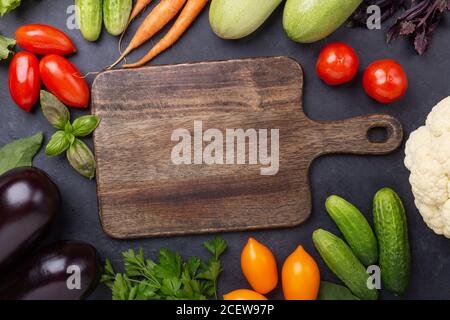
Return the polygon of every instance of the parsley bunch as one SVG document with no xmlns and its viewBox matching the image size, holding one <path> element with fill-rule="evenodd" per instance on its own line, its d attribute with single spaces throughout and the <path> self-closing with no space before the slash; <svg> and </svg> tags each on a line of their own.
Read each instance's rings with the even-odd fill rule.
<svg viewBox="0 0 450 320">
<path fill-rule="evenodd" d="M 131 249 L 123 252 L 124 268 L 124 273 L 115 273 L 111 263 L 107 258 L 105 266 L 105 272 L 100 280 L 112 289 L 112 300 L 204 300 L 213 296 L 217 299 L 217 280 L 223 269 L 219 258 L 227 248 L 227 243 L 222 239 L 218 237 L 214 241 L 204 243 L 205 248 L 211 253 L 211 257 L 206 264 L 196 257 L 191 257 L 185 262 L 181 256 L 165 248 L 161 248 L 158 263 L 144 257 L 142 248 L 136 252 Z"/>
</svg>

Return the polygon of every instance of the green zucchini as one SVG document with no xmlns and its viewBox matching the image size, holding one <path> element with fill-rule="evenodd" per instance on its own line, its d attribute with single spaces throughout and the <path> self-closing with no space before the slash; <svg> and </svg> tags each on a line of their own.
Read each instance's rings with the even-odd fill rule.
<svg viewBox="0 0 450 320">
<path fill-rule="evenodd" d="M 331 233 L 322 229 L 318 229 L 313 234 L 313 241 L 316 248 L 323 259 L 332 272 L 340 279 L 341 279 L 354 295 L 364 300 L 375 300 L 379 297 L 376 289 L 369 289 L 367 284 L 369 276 L 365 268 L 354 254 L 348 245 L 343 240 Z"/>
<path fill-rule="evenodd" d="M 127 27 L 132 8 L 132 0 L 103 0 L 103 12 L 104 22 L 107 32 L 114 36 L 117 36 L 123 33 Z"/>
<path fill-rule="evenodd" d="M 340 27 L 360 5 L 363 0 L 287 0 L 284 11 L 283 20 L 283 26 L 289 38 L 297 42 L 304 43 L 310 43 L 318 41 L 328 36 Z"/>
<path fill-rule="evenodd" d="M 240 39 L 256 31 L 268 18 L 282 2 L 282 0 L 212 0 L 211 3 L 209 15 L 210 24 L 213 31 L 216 35 L 224 39 Z"/>
<path fill-rule="evenodd" d="M 374 233 L 367 220 L 357 208 L 344 199 L 333 194 L 332 196 L 328 197 L 325 204 L 327 211 L 342 233 L 345 239 L 355 254 L 364 265 L 367 266 L 375 264 L 378 259 L 378 250 L 377 241 Z"/>
<path fill-rule="evenodd" d="M 100 36 L 102 29 L 103 22 L 102 15 L 103 9 L 102 4 L 102 0 L 75 0 L 76 16 L 77 22 L 80 28 L 80 30 L 84 38 L 89 41 L 96 41 Z"/>
<path fill-rule="evenodd" d="M 373 210 L 375 230 L 378 238 L 378 242 L 380 253 L 379 261 L 381 272 L 381 278 L 386 289 L 395 293 L 404 293 L 408 285 L 410 274 L 410 269 L 411 257 L 408 236 L 407 222 L 404 208 L 401 200 L 397 194 L 391 189 L 387 188 L 383 188 L 376 193 L 373 203 Z"/>
</svg>

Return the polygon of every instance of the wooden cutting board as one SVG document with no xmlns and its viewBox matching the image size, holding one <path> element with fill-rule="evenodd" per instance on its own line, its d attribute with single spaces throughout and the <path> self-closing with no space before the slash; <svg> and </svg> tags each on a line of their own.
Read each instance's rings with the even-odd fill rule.
<svg viewBox="0 0 450 320">
<path fill-rule="evenodd" d="M 103 119 L 95 133 L 94 140 L 97 163 L 97 187 L 100 218 L 105 232 L 113 238 L 129 238 L 295 226 L 306 220 L 311 212 L 311 197 L 308 176 L 308 171 L 312 161 L 320 155 L 337 153 L 381 155 L 394 151 L 401 143 L 403 134 L 401 125 L 394 117 L 379 114 L 332 122 L 316 122 L 307 118 L 302 109 L 303 72 L 300 65 L 288 57 L 275 57 L 150 67 L 134 70 L 119 70 L 102 73 L 96 78 L 92 91 L 92 111 Z M 261 175 L 261 169 L 269 165 L 248 163 L 250 144 L 244 145 L 247 164 L 174 164 L 171 151 L 180 142 L 171 140 L 174 131 L 181 128 L 194 141 L 194 122 L 202 124 L 203 132 L 209 129 L 218 129 L 209 133 L 222 133 L 225 141 L 227 129 L 256 129 L 259 138 L 265 135 L 258 129 L 268 129 L 269 151 L 276 133 L 273 129 L 279 129 L 279 169 L 276 175 Z M 388 138 L 382 142 L 370 142 L 367 132 L 374 127 L 387 128 Z M 196 142 L 197 158 L 201 161 L 202 147 L 206 147 L 210 142 Z"/>
</svg>

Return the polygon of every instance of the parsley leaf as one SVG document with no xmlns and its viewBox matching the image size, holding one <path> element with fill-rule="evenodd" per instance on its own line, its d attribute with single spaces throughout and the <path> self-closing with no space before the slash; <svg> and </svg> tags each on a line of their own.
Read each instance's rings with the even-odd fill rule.
<svg viewBox="0 0 450 320">
<path fill-rule="evenodd" d="M 112 287 L 112 299 L 115 300 L 133 300 L 129 298 L 132 296 L 130 295 L 131 291 L 131 285 L 129 280 L 127 276 L 120 274 L 120 273 L 116 275 L 114 283 Z"/>
<path fill-rule="evenodd" d="M 161 279 L 170 278 L 179 278 L 181 274 L 182 261 L 182 257 L 178 254 L 172 252 L 165 248 L 160 249 L 159 264 L 155 265 L 154 270 L 156 276 Z"/>
<path fill-rule="evenodd" d="M 104 283 L 111 289 L 113 288 L 116 275 L 114 271 L 111 263 L 109 259 L 106 259 L 104 270 L 104 274 L 102 276 L 100 281 L 103 283 Z"/>
<path fill-rule="evenodd" d="M 214 241 L 209 242 L 205 242 L 204 245 L 209 252 L 213 255 L 216 260 L 218 260 L 223 253 L 224 253 L 227 248 L 227 244 L 224 240 L 219 237 L 215 237 Z"/>
<path fill-rule="evenodd" d="M 220 260 L 220 256 L 224 253 L 227 248 L 227 244 L 222 238 L 216 237 L 214 241 L 204 243 L 205 248 L 213 255 L 207 264 L 202 264 L 202 272 L 198 276 L 199 279 L 203 279 L 211 281 L 212 286 L 203 289 L 210 295 L 215 295 L 217 300 L 217 280 L 223 270 Z"/>
<path fill-rule="evenodd" d="M 190 257 L 188 260 L 186 267 L 189 274 L 191 278 L 194 278 L 201 265 L 201 260 L 196 257 Z"/>
</svg>

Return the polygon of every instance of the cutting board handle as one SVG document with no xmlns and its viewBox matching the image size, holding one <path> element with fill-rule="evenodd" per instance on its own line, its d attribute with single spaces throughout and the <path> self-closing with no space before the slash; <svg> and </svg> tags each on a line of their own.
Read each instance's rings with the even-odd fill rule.
<svg viewBox="0 0 450 320">
<path fill-rule="evenodd" d="M 370 155 L 380 155 L 389 153 L 397 149 L 403 141 L 403 131 L 401 123 L 395 118 L 389 115 L 383 114 L 375 114 L 373 115 L 356 117 L 340 121 L 330 122 L 323 122 L 317 123 L 322 134 L 323 150 L 321 154 L 334 153 L 338 153 Z M 369 137 L 370 130 L 375 128 L 384 128 L 387 132 L 387 138 L 383 141 L 371 141 Z"/>
</svg>

